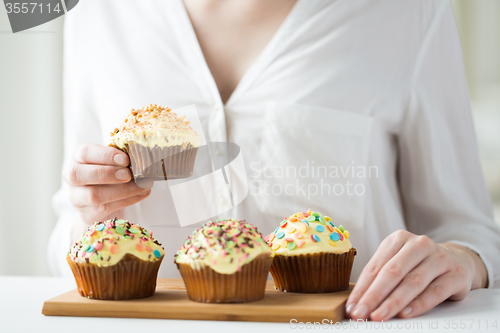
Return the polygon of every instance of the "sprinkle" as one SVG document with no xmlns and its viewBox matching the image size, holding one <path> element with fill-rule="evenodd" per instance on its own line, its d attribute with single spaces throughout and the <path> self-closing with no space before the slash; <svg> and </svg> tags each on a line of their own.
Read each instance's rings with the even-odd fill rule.
<svg viewBox="0 0 500 333">
<path fill-rule="evenodd" d="M 149 246 L 147 246 L 146 249 L 147 252 L 152 252 L 153 251 L 151 247 Z"/>
<path fill-rule="evenodd" d="M 279 226 L 275 229 L 274 233 L 277 233 L 280 227 Z"/>
<path fill-rule="evenodd" d="M 305 241 L 301 240 L 300 240 L 296 242 L 297 247 L 300 248 L 305 244 Z"/>
<path fill-rule="evenodd" d="M 292 242 L 293 240 L 293 238 L 288 237 L 284 239 L 288 242 Z"/>
<path fill-rule="evenodd" d="M 129 231 L 130 233 L 135 234 L 139 233 L 140 231 L 139 229 L 135 228 L 130 228 Z"/>
<path fill-rule="evenodd" d="M 320 240 L 319 236 L 315 235 L 313 235 L 313 238 L 317 241 L 315 242 L 320 242 L 321 238 Z"/>
<path fill-rule="evenodd" d="M 153 232 L 152 229 L 149 233 L 150 237 L 153 238 Z"/>
<path fill-rule="evenodd" d="M 118 225 L 116 227 L 116 232 L 120 234 L 124 234 L 125 232 L 125 230 L 122 226 Z"/>
<path fill-rule="evenodd" d="M 342 233 L 339 233 L 340 240 L 343 241 L 344 239 L 344 237 Z"/>
<path fill-rule="evenodd" d="M 119 249 L 117 245 L 113 244 L 112 244 L 109 249 L 109 250 L 111 254 L 115 254 L 118 253 Z"/>
<path fill-rule="evenodd" d="M 280 244 L 281 246 L 281 247 L 285 248 L 287 246 L 288 242 L 284 239 L 283 239 Z"/>
<path fill-rule="evenodd" d="M 297 230 L 296 229 L 295 227 L 291 227 L 287 229 L 288 233 L 292 234 L 293 233 Z"/>
<path fill-rule="evenodd" d="M 305 212 L 303 212 L 303 216 L 307 218 L 310 214 Z"/>
<path fill-rule="evenodd" d="M 295 234 L 295 236 L 298 240 L 299 239 L 303 237 L 302 233 L 298 232 Z"/>
<path fill-rule="evenodd" d="M 281 245 L 277 242 L 275 242 L 272 247 L 273 250 L 277 250 L 279 249 Z"/>
<path fill-rule="evenodd" d="M 284 232 L 280 232 L 276 234 L 276 237 L 279 239 L 283 238 L 285 235 L 285 233 Z"/>
<path fill-rule="evenodd" d="M 297 244 L 293 241 L 292 241 L 288 243 L 287 246 L 288 249 L 291 250 L 295 249 L 296 245 Z"/>
<path fill-rule="evenodd" d="M 159 258 L 161 257 L 161 255 L 160 251 L 156 249 L 157 250 L 153 250 L 155 251 L 153 252 L 156 257 Z"/>
<path fill-rule="evenodd" d="M 94 247 L 96 251 L 100 251 L 103 247 L 103 243 L 99 242 L 97 242 Z"/>
<path fill-rule="evenodd" d="M 337 241 L 340 240 L 340 237 L 338 233 L 334 232 L 330 235 L 330 239 L 333 241 Z"/>
<path fill-rule="evenodd" d="M 281 228 L 285 228 L 288 222 L 286 220 L 286 222 L 281 224 Z"/>
<path fill-rule="evenodd" d="M 145 250 L 145 245 L 142 243 L 137 243 L 135 248 L 136 248 L 137 251 L 141 252 Z"/>
<path fill-rule="evenodd" d="M 334 229 L 337 233 L 341 233 L 341 231 L 336 227 L 334 227 Z"/>
<path fill-rule="evenodd" d="M 331 218 L 328 216 L 324 216 L 324 217 L 327 222 L 331 222 Z"/>
<path fill-rule="evenodd" d="M 313 215 L 311 215 L 307 217 L 306 220 L 310 222 L 314 222 L 316 219 L 317 218 Z"/>
<path fill-rule="evenodd" d="M 291 219 L 290 217 L 290 222 L 296 222 L 297 220 L 297 218 L 296 217 L 292 217 Z"/>
<path fill-rule="evenodd" d="M 326 224 L 328 229 L 332 232 L 336 231 L 335 230 L 334 227 L 331 226 L 333 225 L 327 224 Z"/>
<path fill-rule="evenodd" d="M 348 239 L 350 235 L 348 231 L 346 229 L 343 233 L 343 234 L 346 240 L 347 239 Z"/>
<path fill-rule="evenodd" d="M 316 230 L 319 232 L 323 232 L 325 229 L 323 225 L 316 225 Z"/>
<path fill-rule="evenodd" d="M 101 223 L 97 225 L 96 228 L 98 231 L 103 231 L 105 229 L 105 225 L 102 223 Z"/>
<path fill-rule="evenodd" d="M 337 247 L 337 242 L 330 239 L 329 242 L 330 245 L 334 247 Z"/>
<path fill-rule="evenodd" d="M 87 248 L 86 252 L 93 252 L 94 250 L 94 246 L 90 245 L 88 249 Z"/>
<path fill-rule="evenodd" d="M 320 216 L 319 218 L 319 222 L 324 225 L 327 221 L 326 220 L 323 216 Z"/>
<path fill-rule="evenodd" d="M 310 214 L 316 217 L 319 217 L 321 215 L 317 212 L 313 212 Z"/>
<path fill-rule="evenodd" d="M 339 228 L 341 232 L 344 232 L 345 230 L 346 229 L 342 226 L 344 225 L 339 225 Z"/>
<path fill-rule="evenodd" d="M 299 227 L 300 232 L 304 234 L 305 233 L 306 233 L 308 228 L 307 224 L 303 223 L 301 223 L 301 225 Z"/>
<path fill-rule="evenodd" d="M 310 237 L 313 242 L 317 242 L 316 238 L 314 236 L 316 235 L 310 235 Z"/>
<path fill-rule="evenodd" d="M 264 239 L 265 242 L 269 242 L 271 240 L 271 236 L 273 235 L 274 236 L 273 234 L 268 234 L 270 235 L 265 236 Z"/>
<path fill-rule="evenodd" d="M 91 228 L 90 231 L 89 236 L 91 236 L 96 233 L 94 232 L 97 231 L 93 228 Z"/>
<path fill-rule="evenodd" d="M 85 244 L 81 249 L 81 251 L 86 252 L 87 250 L 90 246 L 87 244 Z"/>
</svg>

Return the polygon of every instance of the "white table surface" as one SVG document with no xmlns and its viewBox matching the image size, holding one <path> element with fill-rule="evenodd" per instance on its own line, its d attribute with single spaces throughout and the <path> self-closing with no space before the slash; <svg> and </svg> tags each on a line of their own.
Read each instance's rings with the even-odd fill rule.
<svg viewBox="0 0 500 333">
<path fill-rule="evenodd" d="M 76 288 L 75 280 L 46 277 L 22 277 L 0 276 L 0 333 L 25 332 L 29 333 L 60 332 L 84 332 L 88 333 L 115 332 L 181 332 L 185 333 L 198 332 L 202 333 L 215 332 L 219 333 L 226 332 L 287 332 L 332 331 L 340 329 L 340 325 L 311 326 L 307 328 L 305 323 L 300 327 L 284 323 L 266 323 L 176 320 L 107 318 L 69 317 L 49 317 L 41 314 L 43 303 L 46 300 Z M 365 322 L 357 324 L 347 321 L 342 322 L 343 327 L 342 332 L 386 331 L 403 332 L 452 332 L 456 331 L 471 332 L 500 332 L 500 289 L 483 289 L 473 291 L 461 302 L 446 302 L 418 318 L 405 320 L 394 319 L 384 323 Z"/>
</svg>

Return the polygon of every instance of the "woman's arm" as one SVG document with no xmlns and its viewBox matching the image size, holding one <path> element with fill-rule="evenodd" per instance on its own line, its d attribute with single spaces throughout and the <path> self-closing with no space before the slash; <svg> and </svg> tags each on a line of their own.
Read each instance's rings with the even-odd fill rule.
<svg viewBox="0 0 500 333">
<path fill-rule="evenodd" d="M 414 35 L 421 35 L 420 50 L 416 56 L 407 109 L 397 137 L 399 148 L 398 175 L 402 204 L 408 231 L 397 231 L 386 238 L 362 272 L 355 287 L 348 300 L 346 311 L 355 319 L 386 320 L 394 316 L 409 317 L 417 316 L 429 310 L 446 299 L 455 300 L 463 299 L 471 289 L 498 284 L 500 276 L 500 230 L 493 220 L 490 202 L 479 161 L 458 35 L 451 6 L 448 1 L 421 3 L 422 31 Z"/>
</svg>

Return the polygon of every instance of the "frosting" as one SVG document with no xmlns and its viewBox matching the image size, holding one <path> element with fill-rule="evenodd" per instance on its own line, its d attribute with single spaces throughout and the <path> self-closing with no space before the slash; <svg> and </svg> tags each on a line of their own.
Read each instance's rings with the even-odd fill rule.
<svg viewBox="0 0 500 333">
<path fill-rule="evenodd" d="M 80 263 L 86 263 L 95 264 L 99 266 L 109 266 L 114 265 L 120 261 L 126 254 L 131 254 L 144 261 L 153 261 L 160 260 L 164 255 L 164 250 L 160 243 L 152 237 L 152 232 L 148 233 L 144 228 L 137 224 L 132 224 L 126 220 L 115 219 L 102 222 L 96 222 L 86 230 L 77 242 L 72 245 L 68 254 L 71 260 Z"/>
<path fill-rule="evenodd" d="M 116 146 L 122 150 L 127 142 L 133 141 L 147 147 L 166 147 L 182 145 L 184 150 L 189 143 L 195 148 L 199 146 L 201 142 L 200 136 L 189 126 L 190 122 L 183 115 L 179 116 L 170 110 L 170 108 L 155 104 L 149 106 L 138 110 L 132 109 L 130 113 L 122 124 L 111 133 L 111 145 Z"/>
<path fill-rule="evenodd" d="M 264 239 L 277 255 L 295 255 L 326 252 L 341 254 L 349 251 L 352 247 L 349 238 L 349 232 L 341 225 L 337 226 L 333 224 L 330 217 L 322 215 L 309 209 L 308 212 L 299 212 L 283 220 L 273 233 L 267 235 Z"/>
<path fill-rule="evenodd" d="M 274 254 L 271 249 L 262 238 L 262 236 L 254 226 L 245 222 L 232 219 L 225 219 L 227 220 L 210 221 L 205 224 L 192 233 L 175 255 L 175 263 L 190 264 L 193 269 L 200 269 L 205 266 L 209 266 L 215 271 L 222 274 L 231 274 L 241 270 L 241 267 L 252 260 L 259 255 L 266 254 L 272 257 Z"/>
</svg>

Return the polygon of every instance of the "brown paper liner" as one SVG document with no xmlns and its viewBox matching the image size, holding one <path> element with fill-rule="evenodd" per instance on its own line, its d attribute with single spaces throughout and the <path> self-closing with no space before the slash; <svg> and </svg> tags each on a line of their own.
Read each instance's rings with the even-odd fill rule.
<svg viewBox="0 0 500 333">
<path fill-rule="evenodd" d="M 288 256 L 284 255 L 275 255 L 270 271 L 275 285 L 280 291 L 310 293 L 317 293 L 341 291 L 348 289 L 349 285 L 350 276 L 356 250 L 352 248 L 347 252 L 342 254 L 326 253 L 305 254 Z"/>
<path fill-rule="evenodd" d="M 130 254 L 126 254 L 117 264 L 110 266 L 105 266 L 99 267 L 95 264 L 89 263 L 78 263 L 66 257 L 75 278 L 80 295 L 88 298 L 106 300 L 122 300 L 142 298 L 152 296 L 155 291 L 158 271 L 163 257 L 156 261 L 152 262 L 142 260 Z"/>
<path fill-rule="evenodd" d="M 195 161 L 198 149 L 189 144 L 183 149 L 181 145 L 166 147 L 146 147 L 132 141 L 129 141 L 123 150 L 130 156 L 130 166 L 134 179 L 143 178 L 152 178 L 156 180 L 178 179 L 185 178 L 192 176 Z"/>
<path fill-rule="evenodd" d="M 256 301 L 261 300 L 264 296 L 266 283 L 269 271 L 273 258 L 265 254 L 261 254 L 248 263 L 242 266 L 240 271 L 230 274 L 222 274 L 218 273 L 208 266 L 198 269 L 194 269 L 188 264 L 176 264 L 184 281 L 189 298 L 193 301 L 209 303 L 236 303 Z"/>
</svg>

